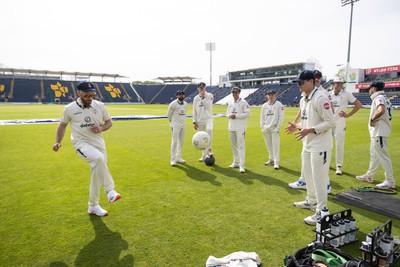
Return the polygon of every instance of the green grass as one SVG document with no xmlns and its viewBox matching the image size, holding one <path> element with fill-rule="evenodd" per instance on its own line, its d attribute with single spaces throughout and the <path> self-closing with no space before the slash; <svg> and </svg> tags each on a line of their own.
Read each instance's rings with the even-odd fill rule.
<svg viewBox="0 0 400 267">
<path fill-rule="evenodd" d="M 281 170 L 276 171 L 271 167 L 264 166 L 267 154 L 259 127 L 259 107 L 252 107 L 246 136 L 247 158 L 245 175 L 227 168 L 232 159 L 227 129 L 227 118 L 215 118 L 214 143 L 216 165 L 209 167 L 197 161 L 201 153 L 191 146 L 191 137 L 195 132 L 188 118 L 183 158 L 188 162 L 175 168 L 169 166 L 170 130 L 167 120 L 115 121 L 112 128 L 104 133 L 108 151 L 109 167 L 122 198 L 117 203 L 108 204 L 103 193 L 100 205 L 110 213 L 109 217 L 99 218 L 86 215 L 89 183 L 89 166 L 76 156 L 69 139 L 69 126 L 61 150 L 55 154 L 51 149 L 55 139 L 56 124 L 22 125 L 0 126 L 0 158 L 1 166 L 0 181 L 2 188 L 0 207 L 1 228 L 0 261 L 2 266 L 204 266 L 209 255 L 221 257 L 236 251 L 255 251 L 260 257 L 264 266 L 282 266 L 284 256 L 304 247 L 314 239 L 313 227 L 307 226 L 302 220 L 312 212 L 293 208 L 292 203 L 303 199 L 306 191 L 290 189 L 286 184 L 296 180 L 300 173 L 300 160 L 301 142 L 295 141 L 293 136 L 281 133 Z M 335 194 L 363 184 L 353 177 L 366 172 L 369 161 L 369 137 L 367 126 L 369 110 L 360 110 L 356 115 L 348 120 L 346 142 L 344 176 L 336 176 L 332 168 L 330 172 L 333 195 L 329 196 L 329 208 L 333 213 L 350 207 L 360 229 L 357 233 L 358 242 L 341 248 L 346 252 L 360 258 L 359 246 L 365 235 L 391 218 L 333 200 Z M 0 105 L 0 120 L 15 119 L 60 118 L 63 106 L 58 105 Z M 113 115 L 166 115 L 167 105 L 107 105 L 109 112 Z M 400 186 L 400 111 L 394 111 L 392 136 L 389 141 L 395 176 Z M 293 118 L 297 109 L 288 107 L 285 111 L 285 123 Z M 400 221 L 392 218 L 394 235 L 400 236 Z M 215 106 L 214 113 L 224 113 L 227 107 Z M 377 183 L 383 180 L 383 172 L 381 168 L 376 177 Z M 330 166 L 334 167 L 334 156 Z"/>
</svg>

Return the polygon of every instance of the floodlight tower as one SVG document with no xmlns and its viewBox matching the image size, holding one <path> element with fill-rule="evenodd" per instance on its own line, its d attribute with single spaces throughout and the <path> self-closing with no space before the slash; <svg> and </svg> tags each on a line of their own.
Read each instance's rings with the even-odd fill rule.
<svg viewBox="0 0 400 267">
<path fill-rule="evenodd" d="M 210 51 L 210 82 L 209 84 L 211 87 L 212 83 L 212 51 L 215 51 L 216 45 L 215 47 L 215 43 L 207 43 L 205 44 L 206 46 L 206 51 Z"/>
<path fill-rule="evenodd" d="M 354 2 L 360 1 L 358 0 L 341 0 L 342 6 L 343 7 L 349 4 L 351 4 L 351 8 L 350 25 L 349 34 L 348 47 L 347 62 L 346 67 L 345 80 L 348 80 L 348 75 L 350 60 L 350 55 L 351 41 L 352 27 L 353 9 Z"/>
</svg>

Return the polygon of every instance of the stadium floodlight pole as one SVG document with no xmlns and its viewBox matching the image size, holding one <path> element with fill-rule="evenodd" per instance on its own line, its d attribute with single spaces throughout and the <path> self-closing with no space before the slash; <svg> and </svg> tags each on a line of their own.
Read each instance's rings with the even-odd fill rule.
<svg viewBox="0 0 400 267">
<path fill-rule="evenodd" d="M 348 48 L 347 62 L 346 67 L 345 80 L 348 80 L 348 75 L 350 60 L 350 55 L 351 41 L 352 27 L 353 9 L 354 2 L 360 1 L 358 0 L 341 0 L 342 6 L 343 7 L 349 4 L 351 4 L 351 8 L 350 25 L 349 33 Z"/>
<path fill-rule="evenodd" d="M 207 43 L 205 44 L 206 46 L 206 51 L 210 51 L 210 82 L 209 84 L 211 87 L 212 83 L 212 51 L 215 51 L 216 45 L 215 47 L 215 43 Z"/>
</svg>

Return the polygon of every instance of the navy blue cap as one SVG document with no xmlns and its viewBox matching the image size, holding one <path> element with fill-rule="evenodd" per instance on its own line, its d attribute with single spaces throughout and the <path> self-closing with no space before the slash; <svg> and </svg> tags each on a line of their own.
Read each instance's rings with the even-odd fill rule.
<svg viewBox="0 0 400 267">
<path fill-rule="evenodd" d="M 378 91 L 383 90 L 385 86 L 385 83 L 381 81 L 375 81 L 373 82 L 372 82 L 368 88 L 369 90 L 372 87 L 376 87 Z"/>
<path fill-rule="evenodd" d="M 240 93 L 241 91 L 241 89 L 240 88 L 235 86 L 236 87 L 232 87 L 231 92 L 235 92 Z"/>
<path fill-rule="evenodd" d="M 184 91 L 180 90 L 179 89 L 176 93 L 176 95 L 180 95 L 181 94 L 185 95 Z"/>
<path fill-rule="evenodd" d="M 298 75 L 299 76 L 292 81 L 292 82 L 296 83 L 297 82 L 301 81 L 301 82 L 310 80 L 314 80 L 314 72 L 310 70 L 304 70 Z"/>
<path fill-rule="evenodd" d="M 314 77 L 317 78 L 322 78 L 322 72 L 321 72 L 318 70 L 314 70 Z"/>
<path fill-rule="evenodd" d="M 96 89 L 95 85 L 91 82 L 86 81 L 82 81 L 77 84 L 78 91 L 79 90 L 84 92 L 95 91 L 96 91 Z"/>
<path fill-rule="evenodd" d="M 267 91 L 267 94 L 276 94 L 275 90 L 271 89 Z"/>
<path fill-rule="evenodd" d="M 207 85 L 203 82 L 199 82 L 201 83 L 198 83 L 197 88 L 201 87 L 205 87 Z"/>
</svg>

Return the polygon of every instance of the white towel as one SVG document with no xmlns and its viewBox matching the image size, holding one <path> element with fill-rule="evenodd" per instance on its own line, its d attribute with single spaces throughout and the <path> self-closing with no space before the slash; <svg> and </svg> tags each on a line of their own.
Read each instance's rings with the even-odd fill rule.
<svg viewBox="0 0 400 267">
<path fill-rule="evenodd" d="M 261 261 L 258 255 L 254 252 L 245 252 L 239 251 L 241 252 L 235 252 L 226 256 L 222 258 L 217 258 L 213 256 L 209 256 L 206 263 L 206 267 L 256 267 L 261 264 Z"/>
</svg>

